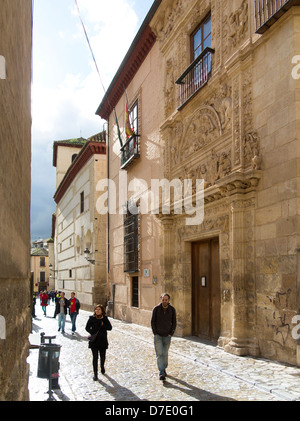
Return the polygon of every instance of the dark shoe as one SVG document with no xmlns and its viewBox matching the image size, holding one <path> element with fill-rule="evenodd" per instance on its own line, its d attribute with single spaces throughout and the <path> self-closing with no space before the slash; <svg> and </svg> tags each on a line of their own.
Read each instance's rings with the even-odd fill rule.
<svg viewBox="0 0 300 421">
<path fill-rule="evenodd" d="M 103 368 L 101 368 L 101 373 L 104 374 L 105 374 L 105 369 Z"/>
<path fill-rule="evenodd" d="M 58 328 L 58 333 L 60 330 L 60 328 Z"/>
<path fill-rule="evenodd" d="M 94 381 L 97 381 L 98 379 L 97 375 L 94 375 L 93 378 Z"/>
<path fill-rule="evenodd" d="M 159 379 L 162 381 L 165 381 L 165 375 L 160 375 Z"/>
</svg>

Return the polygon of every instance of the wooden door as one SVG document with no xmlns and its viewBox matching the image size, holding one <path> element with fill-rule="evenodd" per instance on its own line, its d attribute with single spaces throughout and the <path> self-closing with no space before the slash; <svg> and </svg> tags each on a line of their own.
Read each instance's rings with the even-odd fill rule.
<svg viewBox="0 0 300 421">
<path fill-rule="evenodd" d="M 192 245 L 192 311 L 193 335 L 207 338 L 215 340 L 219 338 L 221 325 L 220 318 L 220 304 L 221 300 L 220 287 L 220 274 L 219 251 L 219 240 L 217 238 L 191 244 Z"/>
</svg>

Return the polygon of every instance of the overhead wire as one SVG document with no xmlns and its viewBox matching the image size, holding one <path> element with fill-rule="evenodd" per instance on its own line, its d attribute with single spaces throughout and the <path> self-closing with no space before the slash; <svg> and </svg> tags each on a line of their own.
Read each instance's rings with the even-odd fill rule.
<svg viewBox="0 0 300 421">
<path fill-rule="evenodd" d="M 103 83 L 99 69 L 97 63 L 95 56 L 93 52 L 89 38 L 81 15 L 77 0 L 74 0 L 76 5 L 79 17 L 80 20 L 83 28 L 88 45 L 94 62 L 97 72 L 99 76 L 100 81 L 104 92 L 106 95 L 106 90 Z"/>
</svg>

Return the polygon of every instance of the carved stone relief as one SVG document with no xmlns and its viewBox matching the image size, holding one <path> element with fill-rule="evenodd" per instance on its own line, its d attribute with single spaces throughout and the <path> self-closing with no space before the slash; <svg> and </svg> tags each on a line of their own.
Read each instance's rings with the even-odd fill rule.
<svg viewBox="0 0 300 421">
<path fill-rule="evenodd" d="M 166 116 L 170 114 L 175 108 L 176 104 L 175 103 L 175 93 L 176 89 L 175 80 L 176 82 L 175 75 L 175 58 L 171 58 L 167 60 L 166 65 L 166 71 L 164 89 L 165 106 L 165 110 Z"/>
<path fill-rule="evenodd" d="M 245 39 L 248 33 L 249 24 L 248 7 L 248 0 L 243 0 L 239 8 L 231 12 L 224 13 L 223 18 L 223 27 L 224 45 L 223 43 L 224 54 L 227 55 L 233 52 Z"/>
<path fill-rule="evenodd" d="M 259 138 L 256 132 L 250 132 L 245 135 L 243 147 L 244 153 L 244 159 L 245 165 L 249 164 L 251 165 L 253 169 L 260 170 L 261 168 L 260 146 Z"/>
</svg>

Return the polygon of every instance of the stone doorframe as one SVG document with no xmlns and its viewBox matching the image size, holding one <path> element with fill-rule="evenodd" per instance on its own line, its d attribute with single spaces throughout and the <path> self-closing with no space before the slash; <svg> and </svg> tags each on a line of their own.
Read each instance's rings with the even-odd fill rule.
<svg viewBox="0 0 300 421">
<path fill-rule="evenodd" d="M 256 322 L 256 310 L 255 241 L 255 224 L 256 190 L 262 172 L 253 170 L 246 173 L 233 173 L 205 191 L 205 213 L 204 222 L 197 226 L 185 226 L 185 215 L 159 215 L 162 223 L 162 237 L 161 241 L 162 251 L 161 263 L 162 269 L 162 288 L 174 296 L 173 303 L 178 309 L 178 324 L 177 335 L 182 336 L 190 335 L 192 326 L 191 313 L 192 278 L 191 265 L 191 243 L 219 236 L 220 252 L 221 334 L 218 344 L 228 352 L 238 355 L 247 355 L 258 356 L 260 352 L 255 332 Z"/>
</svg>

